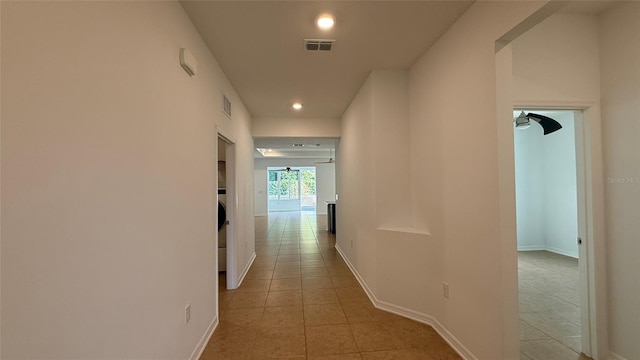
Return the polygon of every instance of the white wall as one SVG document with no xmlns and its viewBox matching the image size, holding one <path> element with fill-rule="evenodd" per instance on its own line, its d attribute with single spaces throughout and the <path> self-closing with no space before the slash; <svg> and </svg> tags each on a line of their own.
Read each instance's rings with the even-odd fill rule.
<svg viewBox="0 0 640 360">
<path fill-rule="evenodd" d="M 301 117 L 279 118 L 267 118 L 257 117 L 252 119 L 252 136 L 256 137 L 340 137 L 340 119 L 334 118 L 309 118 Z"/>
<path fill-rule="evenodd" d="M 448 338 L 466 357 L 482 359 L 518 359 L 518 309 L 509 306 L 508 321 L 503 321 L 505 304 L 517 302 L 517 275 L 505 278 L 501 272 L 502 252 L 500 237 L 498 166 L 496 132 L 496 100 L 495 41 L 543 4 L 532 2 L 502 3 L 476 2 L 409 71 L 405 100 L 399 95 L 391 105 L 376 98 L 376 94 L 389 96 L 389 89 L 402 89 L 399 74 L 372 73 L 343 116 L 342 138 L 338 154 L 338 222 L 337 245 L 363 281 L 378 305 L 432 324 Z M 407 174 L 408 195 L 401 191 L 397 203 L 403 205 L 400 222 L 385 224 L 382 230 L 375 221 L 383 212 L 378 201 L 385 180 L 377 170 L 387 166 L 386 158 L 378 159 L 374 148 L 384 143 L 377 129 L 395 129 L 399 132 L 383 145 L 399 151 L 400 156 L 393 159 L 392 173 Z M 409 107 L 405 116 L 375 116 L 401 106 Z M 448 301 L 442 295 L 442 284 L 445 280 L 451 287 Z M 515 240 L 511 257 L 515 258 Z M 366 182 L 359 181 L 360 176 L 367 178 Z"/>
<path fill-rule="evenodd" d="M 409 144 L 407 140 L 409 136 L 409 73 L 405 70 L 375 70 L 371 75 L 373 82 L 373 145 L 370 150 L 374 157 L 374 170 L 376 202 L 375 207 L 376 212 L 375 223 L 376 228 L 412 228 L 410 185 L 411 170 L 409 159 Z"/>
<path fill-rule="evenodd" d="M 554 14 L 512 42 L 513 56 L 514 98 L 515 103 L 541 103 L 548 106 L 599 100 L 599 52 L 596 16 L 575 14 Z"/>
<path fill-rule="evenodd" d="M 237 165 L 238 215 L 246 224 L 237 234 L 244 246 L 238 256 L 239 267 L 253 254 L 253 142 L 249 132 L 249 114 L 177 2 L 1 2 L 2 10 L 2 319 L 2 359 L 49 358 L 89 358 L 188 359 L 215 320 L 217 284 L 215 233 L 216 205 L 216 124 L 236 139 Z M 180 47 L 188 47 L 198 61 L 198 75 L 189 78 L 180 66 L 178 57 Z M 230 121 L 222 113 L 217 99 L 224 90 L 234 105 L 234 117 Z M 185 305 L 191 304 L 191 323 L 184 325 Z"/>
<path fill-rule="evenodd" d="M 335 201 L 336 189 L 336 168 L 335 163 L 330 164 L 315 164 L 316 168 L 316 210 L 317 214 L 327 214 L 327 206 L 324 201 Z M 319 161 L 325 161 L 324 159 Z"/>
<path fill-rule="evenodd" d="M 542 147 L 543 136 L 536 124 L 532 124 L 530 128 L 525 130 L 514 129 L 514 150 L 515 162 L 516 196 L 517 238 L 518 250 L 542 250 L 546 248 L 546 238 L 544 227 L 543 209 L 544 205 L 543 197 L 545 182 L 543 162 L 546 158 L 541 156 L 543 152 Z"/>
<path fill-rule="evenodd" d="M 610 281 L 606 274 L 606 237 L 604 233 L 604 196 L 603 191 L 600 101 L 600 49 L 598 29 L 598 17 L 594 15 L 566 14 L 554 14 L 512 42 L 513 64 L 513 97 L 515 106 L 567 107 L 583 107 L 582 120 L 585 130 L 585 139 L 591 146 L 585 148 L 584 166 L 587 172 L 587 177 L 584 185 L 588 196 L 585 206 L 590 206 L 593 212 L 585 215 L 588 219 L 588 228 L 580 230 L 585 238 L 585 245 L 589 250 L 589 295 L 597 300 L 596 307 L 591 309 L 591 329 L 596 338 L 597 342 L 592 350 L 594 358 L 605 359 L 608 355 L 607 300 L 610 296 L 607 291 Z M 533 56 L 533 54 L 545 54 L 545 56 Z"/>
<path fill-rule="evenodd" d="M 426 222 L 431 233 L 431 241 L 440 244 L 441 281 L 449 284 L 450 299 L 444 299 L 438 281 L 432 286 L 431 295 L 440 303 L 432 311 L 441 324 L 471 353 L 479 359 L 517 359 L 518 323 L 517 309 L 509 305 L 517 301 L 517 278 L 513 273 L 508 276 L 502 271 L 503 257 L 515 257 L 515 241 L 512 253 L 505 253 L 500 239 L 500 216 L 498 166 L 496 72 L 495 41 L 538 9 L 542 3 L 476 2 L 457 22 L 411 69 L 410 77 L 411 105 L 411 143 L 413 183 L 412 198 L 422 201 L 415 214 Z M 503 311 L 504 307 L 511 309 L 510 314 Z"/>
<path fill-rule="evenodd" d="M 410 249 L 404 246 L 421 237 L 427 237 L 424 233 L 408 238 L 405 232 L 411 228 L 410 215 L 411 205 L 409 180 L 410 176 L 408 145 L 408 72 L 404 70 L 375 70 L 370 75 L 343 116 L 342 138 L 338 153 L 338 189 L 339 199 L 336 204 L 337 218 L 337 245 L 356 269 L 370 290 L 378 300 L 403 305 L 420 306 L 424 297 L 424 287 L 414 287 L 416 296 L 404 298 L 403 293 L 394 291 L 394 287 L 377 288 L 377 282 L 382 278 L 391 279 L 396 288 L 406 288 L 408 279 L 400 274 L 410 274 L 415 270 L 419 275 L 425 271 L 421 268 L 430 266 L 409 261 L 400 261 L 417 255 L 405 252 Z M 407 240 L 397 242 L 398 237 Z"/>
<path fill-rule="evenodd" d="M 540 125 L 534 123 L 526 130 L 514 129 L 515 144 L 516 190 L 518 245 L 518 250 L 546 250 L 576 258 L 578 257 L 578 247 L 576 241 L 578 234 L 578 226 L 575 131 L 573 112 L 569 111 L 557 112 L 537 112 L 559 121 L 564 128 L 545 136 Z"/>
<path fill-rule="evenodd" d="M 640 342 L 638 336 L 640 329 L 640 245 L 638 239 L 640 232 L 640 224 L 638 220 L 640 212 L 640 145 L 638 141 L 640 137 L 640 76 L 640 3 L 630 1 L 619 4 L 602 15 L 600 21 L 600 29 L 603 133 L 606 186 L 606 204 L 607 238 L 610 329 L 609 339 L 611 351 L 621 357 L 629 360 L 640 359 Z"/>
<path fill-rule="evenodd" d="M 578 246 L 576 240 L 578 236 L 578 222 L 577 195 L 575 130 L 573 112 L 554 114 L 554 118 L 562 124 L 563 128 L 551 134 L 543 136 L 542 148 L 544 149 L 543 162 L 546 185 L 542 194 L 544 207 L 543 212 L 546 247 L 549 251 L 576 258 L 578 257 Z"/>
<path fill-rule="evenodd" d="M 370 75 L 352 101 L 342 117 L 342 137 L 336 156 L 337 190 L 339 197 L 336 203 L 336 246 L 357 271 L 369 290 L 377 293 L 377 272 L 375 268 L 376 258 L 375 224 L 371 219 L 375 219 L 374 166 L 374 158 L 372 150 L 374 146 L 373 135 L 373 77 Z M 388 142 L 387 146 L 394 146 Z"/>
<path fill-rule="evenodd" d="M 268 159 L 255 159 L 254 168 L 254 182 L 255 216 L 266 216 L 268 211 L 267 172 L 267 167 L 284 167 L 288 166 L 295 167 L 303 167 L 307 166 L 316 167 L 316 196 L 317 206 L 316 210 L 317 214 L 327 214 L 327 208 L 324 201 L 334 200 L 336 191 L 335 164 L 315 164 L 315 161 L 326 161 L 317 159 Z"/>
</svg>

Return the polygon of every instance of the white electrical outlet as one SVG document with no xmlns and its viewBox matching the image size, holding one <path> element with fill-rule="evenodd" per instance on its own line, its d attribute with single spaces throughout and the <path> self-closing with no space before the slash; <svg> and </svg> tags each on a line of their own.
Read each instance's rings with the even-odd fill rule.
<svg viewBox="0 0 640 360">
<path fill-rule="evenodd" d="M 442 285 L 443 292 L 443 296 L 448 299 L 449 297 L 449 284 L 445 282 L 443 282 Z"/>
<path fill-rule="evenodd" d="M 187 305 L 185 308 L 185 324 L 188 324 L 190 322 L 191 314 L 191 306 L 192 305 L 188 304 Z"/>
</svg>

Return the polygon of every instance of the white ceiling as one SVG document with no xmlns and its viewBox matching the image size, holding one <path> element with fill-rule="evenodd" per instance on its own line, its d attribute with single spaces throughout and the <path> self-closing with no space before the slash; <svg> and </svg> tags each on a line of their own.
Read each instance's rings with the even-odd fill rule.
<svg viewBox="0 0 640 360">
<path fill-rule="evenodd" d="M 340 118 L 372 69 L 397 68 L 408 68 L 466 11 L 473 1 L 446 0 L 380 1 L 311 1 L 307 0 L 285 1 L 262 0 L 258 1 L 182 0 L 181 4 L 253 117 L 286 117 L 323 118 Z M 338 139 L 271 138 L 255 140 L 256 148 L 272 149 L 271 155 L 287 158 L 329 158 L 329 148 L 335 148 Z M 573 1 L 561 12 L 596 14 L 609 7 L 613 1 Z M 333 50 L 329 52 L 308 52 L 302 44 L 305 38 L 336 39 Z M 315 27 L 314 20 L 320 13 L 331 13 L 336 19 L 334 30 L 323 32 Z M 290 106 L 295 100 L 304 103 L 303 111 L 296 112 Z M 292 147 L 294 143 L 322 146 Z M 255 157 L 262 158 L 262 154 L 256 150 Z"/>
<path fill-rule="evenodd" d="M 473 1 L 442 1 L 182 1 L 181 4 L 244 102 L 253 117 L 277 117 L 340 118 L 372 69 L 389 68 L 408 68 L 445 32 L 470 5 Z M 272 149 L 268 157 L 329 159 L 329 149 L 335 149 L 338 139 L 306 138 L 272 138 L 268 139 L 255 139 L 255 148 Z M 302 42 L 308 38 L 336 39 L 331 52 L 308 52 Z M 320 13 L 331 13 L 337 21 L 333 30 L 324 33 L 315 27 L 314 20 Z M 301 101 L 305 106 L 301 112 L 292 111 L 291 104 L 295 101 Z M 255 151 L 256 158 L 264 157 L 260 152 Z M 303 147 L 293 147 L 295 143 L 308 145 Z"/>
<path fill-rule="evenodd" d="M 614 0 L 577 0 L 569 3 L 558 11 L 561 13 L 574 14 L 580 14 L 597 15 L 605 11 L 614 5 L 618 1 Z"/>
<path fill-rule="evenodd" d="M 444 1 L 182 1 L 181 4 L 251 113 L 255 117 L 300 117 L 339 118 L 357 92 L 372 69 L 397 68 L 408 68 L 440 37 L 473 2 L 469 1 L 448 0 Z M 304 49 L 303 42 L 304 38 L 327 38 L 337 40 L 331 52 L 311 52 Z M 315 27 L 314 20 L 320 13 L 330 12 L 336 19 L 334 30 L 323 32 Z M 290 104 L 299 100 L 305 105 L 301 112 L 292 111 Z"/>
</svg>

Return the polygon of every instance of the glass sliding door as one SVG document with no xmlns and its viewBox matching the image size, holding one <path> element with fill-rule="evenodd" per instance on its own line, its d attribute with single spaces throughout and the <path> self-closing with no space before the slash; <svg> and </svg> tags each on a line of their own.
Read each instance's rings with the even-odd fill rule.
<svg viewBox="0 0 640 360">
<path fill-rule="evenodd" d="M 300 168 L 301 178 L 301 206 L 300 210 L 305 211 L 316 211 L 317 200 L 316 198 L 317 194 L 316 191 L 316 169 L 313 167 L 306 167 L 304 168 Z"/>
<path fill-rule="evenodd" d="M 289 170 L 268 168 L 268 211 L 299 211 L 301 206 L 301 193 L 300 195 L 301 181 L 300 170 L 294 169 Z"/>
</svg>

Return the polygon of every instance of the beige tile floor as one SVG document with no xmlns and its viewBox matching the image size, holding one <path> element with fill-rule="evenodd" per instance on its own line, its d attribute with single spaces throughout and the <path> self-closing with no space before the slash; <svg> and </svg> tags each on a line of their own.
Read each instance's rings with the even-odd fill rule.
<svg viewBox="0 0 640 360">
<path fill-rule="evenodd" d="M 518 253 L 520 312 L 521 360 L 585 360 L 590 358 L 580 354 L 580 313 L 578 287 L 578 260 L 546 251 L 528 251 Z"/>
<path fill-rule="evenodd" d="M 431 327 L 374 308 L 367 296 L 334 248 L 335 237 L 326 232 L 326 216 L 297 212 L 293 213 L 278 213 L 265 217 L 256 218 L 256 259 L 241 286 L 237 290 L 226 291 L 223 276 L 220 288 L 220 323 L 202 355 L 201 360 L 236 359 L 381 360 L 389 359 L 442 360 L 461 359 Z"/>
</svg>

